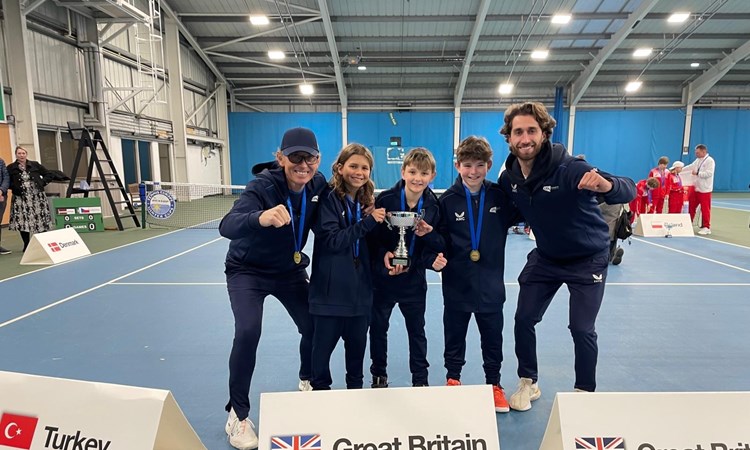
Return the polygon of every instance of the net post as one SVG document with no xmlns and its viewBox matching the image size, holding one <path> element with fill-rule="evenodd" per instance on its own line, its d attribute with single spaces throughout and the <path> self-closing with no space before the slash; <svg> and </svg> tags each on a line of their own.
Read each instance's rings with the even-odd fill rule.
<svg viewBox="0 0 750 450">
<path fill-rule="evenodd" d="M 139 182 L 139 195 L 141 203 L 141 219 L 142 229 L 146 229 L 146 186 L 144 182 Z"/>
</svg>

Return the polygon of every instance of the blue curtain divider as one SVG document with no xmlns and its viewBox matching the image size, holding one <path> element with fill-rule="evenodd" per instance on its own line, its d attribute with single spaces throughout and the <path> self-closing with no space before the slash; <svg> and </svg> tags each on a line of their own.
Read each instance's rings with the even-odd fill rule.
<svg viewBox="0 0 750 450">
<path fill-rule="evenodd" d="M 747 191 L 750 180 L 747 170 L 750 165 L 750 149 L 744 144 L 750 140 L 750 109 L 718 110 L 696 109 L 693 114 L 689 156 L 681 153 L 685 114 L 681 109 L 664 110 L 602 110 L 577 112 L 574 147 L 577 154 L 585 154 L 588 161 L 606 171 L 638 180 L 645 178 L 660 156 L 667 156 L 671 161 L 680 160 L 688 163 L 694 160 L 693 147 L 699 143 L 705 144 L 716 161 L 715 191 Z M 435 188 L 447 188 L 454 182 L 456 173 L 453 163 L 453 111 L 421 112 L 355 112 L 348 115 L 348 137 L 350 142 L 358 142 L 370 148 L 376 161 L 372 177 L 378 188 L 388 188 L 400 178 L 401 158 L 411 147 L 422 146 L 428 148 L 436 156 L 437 176 L 433 184 Z M 251 177 L 250 170 L 254 164 L 271 160 L 286 129 L 305 125 L 316 133 L 322 153 L 321 172 L 328 178 L 331 174 L 331 166 L 342 145 L 341 115 L 337 113 L 230 113 L 229 118 L 232 174 L 232 184 L 245 184 Z M 461 117 L 460 140 L 470 135 L 485 136 L 494 150 L 493 165 L 487 177 L 495 181 L 508 153 L 508 145 L 498 131 L 502 127 L 503 111 L 464 111 Z M 553 141 L 566 143 L 569 112 L 557 105 L 550 113 L 559 118 Z M 390 137 L 401 137 L 401 146 L 390 146 Z"/>
</svg>

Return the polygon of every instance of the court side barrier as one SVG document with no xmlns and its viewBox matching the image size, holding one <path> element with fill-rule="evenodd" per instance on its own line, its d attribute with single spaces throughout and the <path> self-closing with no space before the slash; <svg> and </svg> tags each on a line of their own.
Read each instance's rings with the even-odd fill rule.
<svg viewBox="0 0 750 450">
<path fill-rule="evenodd" d="M 84 256 L 90 255 L 90 251 L 75 229 L 71 228 L 62 228 L 56 230 L 40 233 L 36 233 L 32 236 L 28 246 L 22 257 L 20 265 L 50 265 L 59 263 Z"/>
<path fill-rule="evenodd" d="M 499 450 L 499 438 L 492 390 L 490 385 L 453 386 L 271 393 L 261 393 L 260 408 L 259 450 L 279 449 L 314 450 Z"/>
<path fill-rule="evenodd" d="M 0 371 L 0 448 L 11 448 L 31 450 L 56 449 L 116 450 L 207 450 L 184 416 L 170 391 L 164 390 L 47 377 Z"/>
<path fill-rule="evenodd" d="M 638 216 L 636 225 L 633 233 L 638 236 L 649 237 L 694 237 L 693 227 L 690 218 L 689 214 L 681 213 L 677 214 L 642 214 Z"/>
<path fill-rule="evenodd" d="M 750 392 L 693 392 L 593 393 L 570 392 L 556 394 L 549 420 L 540 450 L 578 450 L 583 449 L 602 450 L 606 449 L 629 450 L 744 450 L 750 448 L 750 415 L 747 408 L 750 403 Z"/>
</svg>

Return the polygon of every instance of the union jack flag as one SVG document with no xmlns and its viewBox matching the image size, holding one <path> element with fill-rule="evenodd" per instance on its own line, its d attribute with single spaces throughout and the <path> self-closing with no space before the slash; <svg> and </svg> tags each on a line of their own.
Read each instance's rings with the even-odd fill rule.
<svg viewBox="0 0 750 450">
<path fill-rule="evenodd" d="M 619 437 L 579 437 L 575 439 L 576 449 L 597 450 L 625 450 L 625 446 L 623 438 Z"/>
<path fill-rule="evenodd" d="M 321 437 L 318 433 L 314 435 L 304 435 L 282 436 L 275 436 L 271 438 L 271 450 L 321 450 Z"/>
</svg>

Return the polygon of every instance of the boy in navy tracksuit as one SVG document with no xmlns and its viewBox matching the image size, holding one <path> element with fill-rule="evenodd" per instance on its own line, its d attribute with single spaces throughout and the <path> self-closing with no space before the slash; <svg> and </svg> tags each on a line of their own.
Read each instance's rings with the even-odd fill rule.
<svg viewBox="0 0 750 450">
<path fill-rule="evenodd" d="M 371 153 L 360 144 L 350 144 L 342 149 L 334 165 L 330 191 L 321 200 L 319 217 L 313 230 L 315 234 L 309 303 L 314 325 L 312 352 L 312 377 L 311 382 L 313 390 L 328 390 L 331 386 L 330 358 L 340 338 L 345 341 L 346 385 L 349 390 L 363 388 L 363 368 L 372 299 L 371 260 L 366 235 L 385 219 L 385 209 L 372 209 L 374 198 L 374 186 L 369 176 L 374 163 Z"/>
<path fill-rule="evenodd" d="M 447 264 L 443 272 L 444 323 L 445 345 L 444 358 L 447 371 L 447 386 L 460 385 L 461 370 L 465 362 L 466 336 L 469 322 L 473 314 L 479 330 L 486 383 L 492 385 L 496 412 L 508 412 L 509 408 L 504 392 L 500 386 L 500 371 L 502 360 L 503 305 L 505 301 L 504 272 L 504 255 L 507 230 L 518 219 L 506 196 L 497 185 L 485 179 L 492 162 L 492 151 L 487 139 L 471 136 L 462 141 L 456 152 L 456 165 L 459 175 L 455 183 L 439 198 L 440 212 L 439 233 L 445 241 Z"/>
<path fill-rule="evenodd" d="M 513 104 L 506 110 L 501 134 L 505 135 L 511 152 L 506 161 L 506 169 L 500 176 L 501 187 L 508 193 L 534 231 L 537 247 L 529 253 L 526 265 L 519 277 L 520 290 L 515 320 L 515 348 L 518 359 L 519 389 L 510 397 L 510 407 L 522 411 L 531 409 L 531 401 L 539 399 L 541 392 L 536 382 L 538 373 L 535 326 L 542 318 L 553 297 L 562 284 L 567 284 L 570 295 L 569 328 L 574 341 L 575 359 L 575 390 L 594 391 L 596 387 L 595 377 L 598 352 L 595 322 L 603 297 L 609 259 L 609 230 L 598 205 L 597 195 L 601 195 L 608 204 L 627 203 L 635 197 L 635 185 L 631 179 L 599 172 L 584 160 L 569 155 L 561 144 L 550 144 L 549 138 L 556 123 L 540 103 Z"/>
<path fill-rule="evenodd" d="M 299 390 L 310 390 L 313 325 L 308 309 L 308 277 L 305 269 L 311 260 L 303 252 L 309 230 L 317 214 L 319 200 L 327 186 L 325 179 L 317 170 L 319 163 L 319 153 L 315 136 L 311 130 L 303 128 L 292 128 L 285 133 L 274 163 L 256 166 L 254 170 L 256 178 L 248 183 L 243 193 L 220 223 L 219 231 L 222 236 L 231 240 L 225 264 L 228 291 L 235 322 L 234 339 L 229 362 L 229 380 L 230 400 L 226 408 L 229 414 L 225 429 L 229 436 L 230 444 L 239 449 L 257 448 L 258 440 L 248 416 L 249 410 L 249 390 L 256 360 L 256 354 L 261 333 L 264 300 L 269 295 L 277 297 L 293 319 L 301 336 L 299 349 L 300 355 Z"/>
<path fill-rule="evenodd" d="M 410 229 L 406 231 L 405 242 L 409 253 L 410 265 L 406 270 L 390 264 L 399 240 L 398 228 L 389 229 L 385 223 L 377 226 L 373 239 L 377 248 L 373 266 L 374 297 L 370 327 L 370 347 L 372 383 L 372 388 L 383 388 L 388 386 L 387 369 L 387 336 L 391 313 L 397 303 L 404 317 L 409 343 L 409 363 L 413 386 L 428 386 L 427 342 L 425 334 L 425 318 L 427 285 L 425 275 L 425 268 L 443 269 L 445 258 L 433 251 L 426 248 L 426 241 L 435 234 L 419 237 Z M 439 215 L 437 198 L 428 185 L 434 179 L 436 164 L 433 156 L 427 149 L 419 147 L 411 150 L 405 157 L 401 169 L 402 179 L 391 188 L 381 193 L 375 201 L 376 207 L 384 207 L 387 212 L 407 211 L 425 214 L 419 226 L 437 224 Z"/>
</svg>

